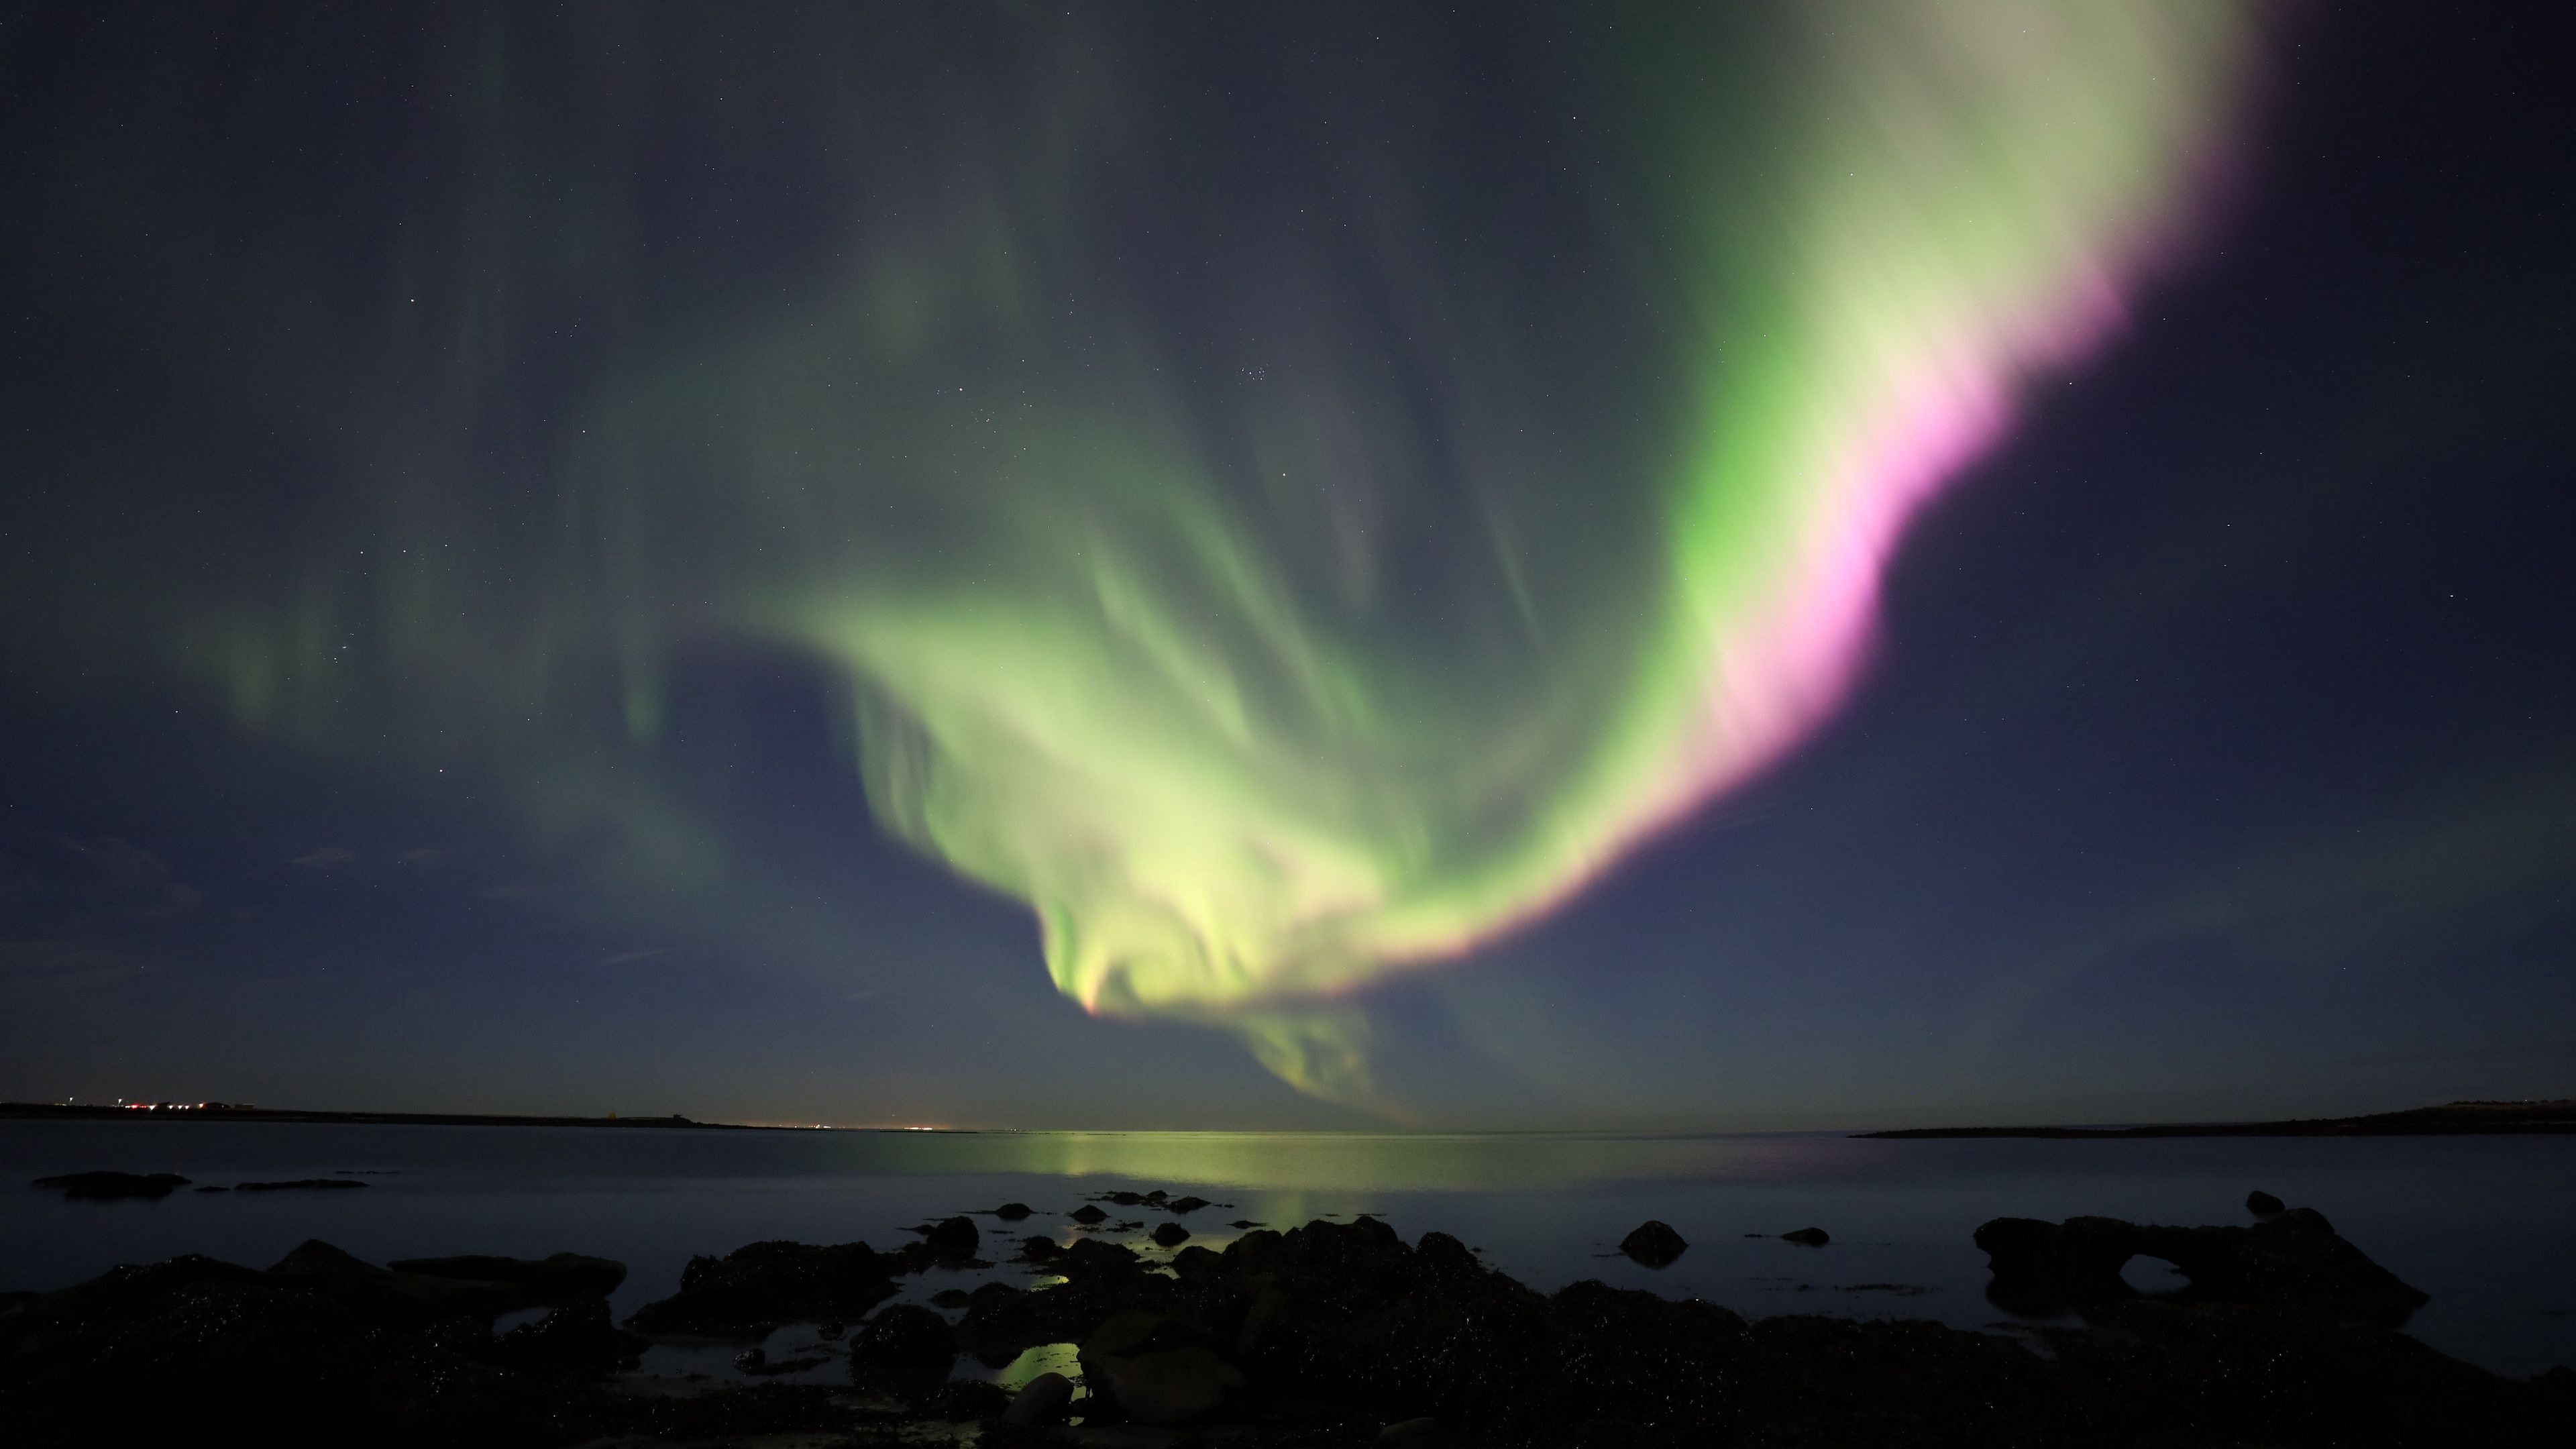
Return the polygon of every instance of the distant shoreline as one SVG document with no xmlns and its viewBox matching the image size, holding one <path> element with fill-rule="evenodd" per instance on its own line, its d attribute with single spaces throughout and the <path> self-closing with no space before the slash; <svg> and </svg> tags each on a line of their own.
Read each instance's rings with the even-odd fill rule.
<svg viewBox="0 0 2576 1449">
<path fill-rule="evenodd" d="M 1997 1126 L 1899 1129 L 1850 1134 L 1856 1138 L 1879 1139 L 2021 1138 L 2099 1139 L 2243 1137 L 2317 1137 L 2576 1134 L 2576 1099 L 2541 1101 L 2465 1101 L 2388 1113 L 2346 1117 L 2253 1122 L 2157 1124 L 2121 1127 Z"/>
<path fill-rule="evenodd" d="M 725 1131 L 811 1131 L 819 1128 L 773 1125 L 701 1122 L 675 1114 L 659 1117 L 521 1115 L 513 1114 L 322 1111 L 219 1105 L 131 1109 L 120 1105 L 0 1102 L 0 1120 L 197 1121 L 395 1125 L 697 1129 Z"/>
</svg>

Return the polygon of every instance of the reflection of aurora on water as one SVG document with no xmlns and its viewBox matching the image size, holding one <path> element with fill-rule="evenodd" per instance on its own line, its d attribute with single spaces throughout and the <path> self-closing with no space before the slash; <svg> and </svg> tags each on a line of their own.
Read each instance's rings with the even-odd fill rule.
<svg viewBox="0 0 2576 1449">
<path fill-rule="evenodd" d="M 1910 511 L 2005 427 L 2018 383 L 2100 340 L 2140 271 L 2186 224 L 2246 61 L 2244 5 L 1787 5 L 1693 29 L 1647 14 L 1593 36 L 1509 116 L 1443 117 L 1453 83 L 1360 68 L 1347 97 L 1273 122 L 1173 99 L 1156 45 L 1054 31 L 989 83 L 800 113 L 855 179 L 834 252 L 789 294 L 624 367 L 555 439 L 554 498 L 470 570 L 427 547 L 451 528 L 422 479 L 375 480 L 394 501 L 368 534 L 421 546 L 355 572 L 335 564 L 285 612 L 228 628 L 219 651 L 246 717 L 328 732 L 318 666 L 356 613 L 370 617 L 405 686 L 449 699 L 441 722 L 494 737 L 563 680 L 615 673 L 638 739 L 657 727 L 660 660 L 689 638 L 751 634 L 805 649 L 847 679 L 870 804 L 907 841 L 1036 909 L 1056 984 L 1095 1011 L 1197 1018 L 1236 1029 L 1283 1078 L 1327 1097 L 1366 1097 L 1365 1018 L 1340 996 L 1400 966 L 1448 957 L 1558 903 L 1639 840 L 1775 759 L 1835 705 L 1866 651 L 1879 573 Z M 1166 135 L 1191 104 L 1242 153 L 1216 164 Z M 561 772 L 526 789 L 541 810 L 569 811 Z"/>
</svg>

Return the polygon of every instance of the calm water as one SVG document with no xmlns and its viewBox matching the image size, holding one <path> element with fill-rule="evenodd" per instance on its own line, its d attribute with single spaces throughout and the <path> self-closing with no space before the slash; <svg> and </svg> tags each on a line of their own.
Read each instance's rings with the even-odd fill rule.
<svg viewBox="0 0 2576 1449">
<path fill-rule="evenodd" d="M 2173 1223 L 2240 1223 L 2249 1188 L 2318 1208 L 2375 1259 L 2433 1296 L 2407 1329 L 2442 1350 L 2512 1375 L 2576 1361 L 2576 1139 L 2431 1138 L 2366 1140 L 1860 1141 L 1832 1135 L 1614 1136 L 732 1133 L 655 1130 L 0 1122 L 0 1183 L 89 1168 L 180 1172 L 203 1184 L 373 1172 L 363 1193 L 177 1194 L 160 1202 L 76 1203 L 33 1189 L 0 1190 L 0 1287 L 54 1289 L 116 1265 L 194 1251 L 261 1266 L 315 1236 L 369 1259 L 476 1252 L 531 1256 L 567 1249 L 618 1258 L 631 1267 L 617 1312 L 673 1291 L 685 1259 L 767 1237 L 898 1246 L 922 1220 L 1020 1199 L 1040 1214 L 1001 1233 L 1069 1232 L 1061 1215 L 1100 1191 L 1163 1187 L 1232 1203 L 1187 1218 L 1198 1243 L 1222 1248 L 1237 1217 L 1288 1227 L 1317 1216 L 1379 1213 L 1409 1239 L 1438 1228 L 1484 1250 L 1486 1261 L 1543 1290 L 1585 1277 L 1720 1303 L 1748 1315 L 1793 1312 L 1929 1318 L 1970 1328 L 2007 1320 L 1983 1299 L 1984 1261 L 1970 1235 L 1988 1217 L 2099 1214 Z M 1613 1244 L 1646 1217 L 1671 1222 L 1693 1247 L 1660 1273 L 1616 1257 Z M 1820 1251 L 1756 1237 L 1811 1225 L 1834 1235 Z M 978 1275 L 929 1273 L 907 1295 L 972 1286 Z"/>
</svg>

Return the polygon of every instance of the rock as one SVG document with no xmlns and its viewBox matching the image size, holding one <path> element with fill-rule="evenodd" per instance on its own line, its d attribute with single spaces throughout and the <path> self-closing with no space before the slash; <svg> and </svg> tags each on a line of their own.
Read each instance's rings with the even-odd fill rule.
<svg viewBox="0 0 2576 1449">
<path fill-rule="evenodd" d="M 1157 1189 L 1143 1194 L 1141 1200 L 1144 1204 L 1160 1205 L 1164 1204 L 1169 1196 L 1166 1190 Z"/>
<path fill-rule="evenodd" d="M 111 1200 L 127 1198 L 163 1199 L 178 1187 L 189 1185 L 191 1180 L 171 1172 L 141 1175 L 109 1170 L 98 1170 L 35 1179 L 32 1185 L 39 1188 L 61 1190 L 71 1200 Z"/>
<path fill-rule="evenodd" d="M 1019 1221 L 1032 1215 L 1032 1209 L 1026 1204 L 1014 1201 L 1006 1203 L 993 1210 L 995 1216 L 1005 1221 Z"/>
<path fill-rule="evenodd" d="M 1154 1243 L 1167 1248 L 1175 1247 L 1185 1242 L 1192 1236 L 1187 1229 L 1177 1222 L 1165 1222 L 1155 1228 L 1151 1236 Z"/>
<path fill-rule="evenodd" d="M 1821 1247 L 1830 1243 L 1830 1235 L 1823 1229 L 1812 1226 L 1780 1234 L 1782 1240 L 1810 1247 Z"/>
<path fill-rule="evenodd" d="M 473 1255 L 395 1260 L 386 1265 L 390 1270 L 436 1277 L 508 1284 L 525 1290 L 536 1302 L 569 1303 L 584 1299 L 608 1297 L 627 1277 L 627 1265 L 613 1260 L 566 1252 L 535 1260 L 486 1255 Z"/>
<path fill-rule="evenodd" d="M 838 1341 L 844 1334 L 846 1329 L 843 1323 L 836 1319 L 824 1321 L 816 1325 L 817 1338 L 827 1342 Z"/>
<path fill-rule="evenodd" d="M 1193 1346 L 1128 1356 L 1097 1356 L 1085 1360 L 1086 1379 L 1106 1387 L 1107 1395 L 1130 1419 L 1152 1426 L 1178 1425 L 1207 1417 L 1250 1384 L 1243 1372 L 1211 1349 Z"/>
<path fill-rule="evenodd" d="M 1192 1195 L 1173 1199 L 1164 1204 L 1166 1210 L 1178 1214 L 1188 1214 L 1211 1205 L 1207 1199 Z"/>
<path fill-rule="evenodd" d="M 1098 1195 L 1098 1200 L 1124 1206 L 1135 1206 L 1144 1204 L 1147 1200 L 1144 1195 L 1131 1190 L 1116 1190 Z"/>
<path fill-rule="evenodd" d="M 1444 1428 L 1436 1418 L 1425 1416 L 1389 1425 L 1382 1429 L 1372 1442 L 1384 1449 L 1467 1449 L 1467 1441 Z"/>
<path fill-rule="evenodd" d="M 1239 1230 L 1248 1230 L 1266 1227 L 1265 1223 L 1249 1220 L 1235 1220 L 1227 1225 Z"/>
<path fill-rule="evenodd" d="M 1061 1423 L 1069 1412 L 1073 1390 L 1070 1380 L 1060 1373 L 1049 1372 L 1038 1375 L 1021 1388 L 1002 1415 L 1002 1423 L 1015 1427 L 1047 1427 Z"/>
<path fill-rule="evenodd" d="M 970 1301 L 970 1294 L 965 1290 L 957 1288 L 948 1288 L 931 1295 L 930 1301 L 933 1305 L 944 1308 L 955 1308 L 962 1307 Z"/>
<path fill-rule="evenodd" d="M 1108 1215 L 1105 1211 L 1093 1204 L 1086 1204 L 1069 1214 L 1070 1220 L 1087 1225 L 1097 1224 L 1107 1219 Z"/>
<path fill-rule="evenodd" d="M 882 1364 L 917 1365 L 946 1362 L 956 1355 L 955 1333 L 948 1323 L 933 1311 L 915 1304 L 892 1304 L 882 1310 L 852 1337 L 851 1352 L 854 1361 Z"/>
<path fill-rule="evenodd" d="M 0 1422 L 11 1445 L 363 1445 L 402 1449 L 454 1444 L 532 1449 L 563 1438 L 547 1424 L 548 1400 L 534 1380 L 445 1346 L 451 1336 L 475 1349 L 490 1344 L 489 1334 L 473 1323 L 460 1335 L 408 1331 L 366 1315 L 313 1286 L 211 1259 L 193 1258 L 117 1270 L 74 1288 L 19 1301 L 0 1316 Z"/>
<path fill-rule="evenodd" d="M 969 1217 L 961 1215 L 946 1218 L 931 1226 L 924 1232 L 924 1245 L 941 1260 L 954 1260 L 973 1258 L 980 1241 L 978 1229 Z"/>
<path fill-rule="evenodd" d="M 487 1322 L 496 1314 L 532 1305 L 535 1301 L 525 1289 L 508 1283 L 466 1280 L 395 1271 L 369 1264 L 321 1240 L 306 1240 L 269 1269 L 267 1277 L 305 1291 L 327 1295 L 369 1319 L 409 1327 L 460 1316 Z"/>
<path fill-rule="evenodd" d="M 235 1190 L 249 1192 L 292 1191 L 330 1191 L 363 1189 L 369 1187 L 368 1183 L 350 1178 L 315 1178 L 293 1180 L 258 1182 L 243 1182 L 235 1185 Z"/>
<path fill-rule="evenodd" d="M 2259 1218 L 2270 1218 L 2283 1212 L 2286 1206 L 2282 1200 L 2267 1192 L 2256 1190 L 2248 1194 L 2245 1205 L 2249 1211 Z"/>
<path fill-rule="evenodd" d="M 775 1377 L 805 1372 L 828 1362 L 828 1356 L 816 1355 L 780 1360 L 770 1360 L 762 1347 L 752 1347 L 736 1355 L 734 1362 L 738 1370 L 750 1377 Z"/>
<path fill-rule="evenodd" d="M 1993 1220 L 1977 1229 L 1976 1244 L 1988 1253 L 1993 1277 L 1988 1296 L 2001 1305 L 2035 1312 L 2113 1303 L 2140 1296 L 2119 1276 L 2123 1264 L 2141 1254 L 2172 1262 L 2189 1281 L 2180 1297 L 2187 1302 L 2263 1304 L 2325 1311 L 2390 1327 L 2400 1322 L 2428 1296 L 2398 1279 L 2340 1236 L 2312 1208 L 2288 1209 L 2252 1226 L 2177 1227 L 2133 1224 L 2103 1217 L 2077 1217 L 2058 1223 L 2011 1218 Z"/>
<path fill-rule="evenodd" d="M 1677 1260 L 1690 1246 L 1677 1231 L 1659 1220 L 1648 1220 L 1633 1230 L 1619 1243 L 1619 1252 L 1646 1267 L 1661 1269 Z"/>
<path fill-rule="evenodd" d="M 991 1418 L 1005 1414 L 1013 1402 L 1012 1396 L 998 1385 L 983 1380 L 964 1379 L 949 1381 L 933 1394 L 923 1406 L 928 1417 L 950 1422 L 966 1422 Z"/>
<path fill-rule="evenodd" d="M 491 1354 L 496 1361 L 514 1368 L 546 1370 L 600 1378 L 636 1364 L 649 1343 L 643 1337 L 613 1327 L 605 1298 L 595 1298 L 553 1310 L 536 1322 L 520 1326 L 494 1339 Z"/>
<path fill-rule="evenodd" d="M 896 1292 L 891 1280 L 894 1263 L 862 1242 L 823 1246 L 781 1241 L 751 1243 L 722 1258 L 693 1257 L 682 1273 L 680 1292 L 642 1307 L 629 1319 L 630 1326 L 648 1333 L 734 1334 L 765 1332 L 789 1321 L 856 1318 Z"/>
<path fill-rule="evenodd" d="M 1066 1250 L 1052 1238 L 1040 1236 L 1031 1236 L 1023 1239 L 1019 1256 L 1023 1261 L 1035 1264 L 1049 1263 Z"/>
</svg>

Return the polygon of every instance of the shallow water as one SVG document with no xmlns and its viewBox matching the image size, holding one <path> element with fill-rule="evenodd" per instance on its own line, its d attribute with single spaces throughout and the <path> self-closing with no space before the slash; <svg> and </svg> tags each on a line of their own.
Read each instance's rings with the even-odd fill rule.
<svg viewBox="0 0 2576 1449">
<path fill-rule="evenodd" d="M 1020 1225 L 977 1219 L 987 1235 L 1071 1234 L 1063 1215 L 1093 1193 L 1161 1187 L 1225 1202 L 1183 1218 L 1198 1244 L 1222 1248 L 1239 1217 L 1285 1228 L 1319 1216 L 1375 1212 L 1409 1238 L 1437 1228 L 1483 1250 L 1485 1261 L 1542 1290 L 1584 1278 L 1713 1301 L 1749 1315 L 1794 1312 L 1924 1318 L 1980 1329 L 2012 1318 L 1984 1300 L 1985 1267 L 1970 1235 L 1988 1217 L 2096 1214 L 2170 1223 L 2237 1223 L 2253 1187 L 2320 1210 L 2376 1260 L 2433 1296 L 2407 1330 L 2443 1351 L 2517 1376 L 2576 1361 L 2576 1138 L 2206 1139 L 1865 1141 L 1834 1135 L 1484 1135 L 754 1132 L 159 1122 L 0 1122 L 0 1183 L 92 1168 L 178 1172 L 204 1185 L 365 1172 L 365 1192 L 179 1193 L 158 1202 L 76 1203 L 36 1189 L 0 1190 L 0 1287 L 55 1289 L 117 1265 L 194 1252 L 261 1266 L 316 1236 L 371 1260 L 474 1252 L 532 1256 L 570 1249 L 627 1262 L 617 1314 L 673 1291 L 686 1258 L 768 1238 L 900 1246 L 913 1223 L 1018 1199 L 1039 1210 Z M 1670 1222 L 1693 1246 L 1667 1270 L 1648 1270 L 1615 1255 L 1615 1242 L 1646 1217 Z M 727 1365 L 738 1344 L 656 1354 L 712 1373 Z M 933 1271 L 906 1285 L 916 1299 L 987 1276 Z M 1834 1237 L 1822 1250 L 1782 1243 L 1776 1234 L 1814 1224 Z M 786 1328 L 769 1347 L 775 1359 L 813 1335 Z M 1113 1207 L 1113 1220 L 1160 1224 L 1167 1214 Z"/>
</svg>

